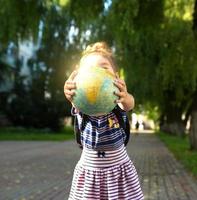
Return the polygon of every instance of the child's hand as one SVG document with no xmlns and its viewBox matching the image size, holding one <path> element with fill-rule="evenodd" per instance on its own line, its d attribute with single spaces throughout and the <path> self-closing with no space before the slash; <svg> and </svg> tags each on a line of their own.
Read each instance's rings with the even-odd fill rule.
<svg viewBox="0 0 197 200">
<path fill-rule="evenodd" d="M 127 98 L 127 97 L 129 94 L 128 95 L 126 84 L 124 80 L 120 79 L 118 75 L 116 75 L 116 79 L 115 79 L 114 83 L 119 90 L 119 91 L 114 92 L 115 94 L 116 95 L 120 98 L 116 100 L 116 103 L 124 103 Z"/>
<path fill-rule="evenodd" d="M 134 98 L 132 95 L 127 92 L 127 87 L 125 81 L 119 78 L 117 74 L 115 81 L 114 82 L 114 83 L 117 87 L 119 90 L 120 91 L 114 93 L 120 98 L 115 102 L 123 109 L 123 110 L 128 111 L 134 108 L 135 103 Z"/>
<path fill-rule="evenodd" d="M 78 72 L 77 71 L 76 69 L 75 71 L 73 71 L 67 80 L 66 82 L 65 80 L 64 89 L 64 93 L 67 99 L 72 103 L 72 100 L 75 93 L 76 85 L 76 81 L 75 83 L 74 79 L 76 76 Z"/>
</svg>

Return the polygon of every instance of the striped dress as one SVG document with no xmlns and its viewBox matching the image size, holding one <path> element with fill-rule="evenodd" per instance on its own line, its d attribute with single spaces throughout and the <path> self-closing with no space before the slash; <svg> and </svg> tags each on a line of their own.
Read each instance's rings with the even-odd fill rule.
<svg viewBox="0 0 197 200">
<path fill-rule="evenodd" d="M 81 156 L 75 168 L 69 197 L 69 200 L 139 200 L 144 200 L 143 194 L 141 189 L 137 172 L 133 163 L 128 156 L 126 148 L 124 145 L 124 141 L 126 136 L 123 129 L 119 127 L 118 121 L 114 113 L 110 112 L 108 114 L 96 117 L 94 116 L 89 116 L 89 120 L 81 134 L 81 141 L 83 148 Z M 76 116 L 80 126 L 82 121 L 81 113 L 77 112 L 75 108 L 72 108 L 71 113 Z M 124 119 L 126 120 L 126 111 L 121 110 Z"/>
</svg>

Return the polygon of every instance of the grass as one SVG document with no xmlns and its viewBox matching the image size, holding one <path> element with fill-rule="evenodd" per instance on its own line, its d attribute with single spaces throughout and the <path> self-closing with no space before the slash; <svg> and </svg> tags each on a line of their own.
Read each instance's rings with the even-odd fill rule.
<svg viewBox="0 0 197 200">
<path fill-rule="evenodd" d="M 184 165 L 188 172 L 190 172 L 196 179 L 197 177 L 197 151 L 191 151 L 189 148 L 189 140 L 187 135 L 185 138 L 180 138 L 176 136 L 169 135 L 162 132 L 158 132 L 156 133 L 159 137 L 169 149 L 180 162 Z"/>
<path fill-rule="evenodd" d="M 52 132 L 49 130 L 27 129 L 20 127 L 8 127 L 4 128 L 0 128 L 0 141 L 12 140 L 17 141 L 17 140 L 22 141 L 32 140 L 37 141 L 63 141 L 67 140 L 74 139 L 74 135 L 73 128 L 71 127 L 66 127 L 62 130 L 58 132 Z"/>
</svg>

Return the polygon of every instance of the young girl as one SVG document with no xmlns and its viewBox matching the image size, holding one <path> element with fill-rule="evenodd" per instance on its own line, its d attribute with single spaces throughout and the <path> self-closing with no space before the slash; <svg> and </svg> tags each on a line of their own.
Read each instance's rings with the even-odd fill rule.
<svg viewBox="0 0 197 200">
<path fill-rule="evenodd" d="M 81 142 L 83 146 L 81 157 L 75 168 L 69 199 L 70 200 L 140 200 L 144 199 L 135 167 L 129 157 L 126 148 L 124 144 L 125 136 L 124 130 L 117 125 L 117 119 L 113 112 L 99 116 L 88 116 L 89 121 L 81 133 Z M 116 78 L 114 84 L 119 88 L 119 92 L 114 93 L 120 98 L 116 102 L 118 107 L 121 111 L 122 115 L 126 117 L 126 112 L 134 108 L 134 99 L 132 95 L 127 92 L 127 88 L 125 82 L 119 78 L 116 72 L 117 71 L 111 50 L 108 47 L 104 42 L 98 42 L 91 45 L 89 45 L 83 53 L 78 67 L 87 66 L 94 66 L 96 65 L 106 69 L 113 73 Z M 78 71 L 74 71 L 65 83 L 64 88 L 64 92 L 66 97 L 72 104 L 71 114 L 77 116 L 79 127 L 82 122 L 82 115 L 81 111 L 76 109 L 73 104 L 72 99 L 75 93 L 76 85 L 74 79 Z"/>
</svg>

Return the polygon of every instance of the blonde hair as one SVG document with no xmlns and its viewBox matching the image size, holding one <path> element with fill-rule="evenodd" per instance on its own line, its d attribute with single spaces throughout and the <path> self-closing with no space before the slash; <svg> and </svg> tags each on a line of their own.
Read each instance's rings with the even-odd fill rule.
<svg viewBox="0 0 197 200">
<path fill-rule="evenodd" d="M 82 53 L 81 59 L 93 53 L 97 53 L 103 56 L 108 59 L 112 66 L 115 72 L 116 71 L 118 70 L 115 61 L 112 51 L 109 47 L 106 42 L 100 41 L 102 42 L 98 42 L 88 45 L 84 51 Z"/>
</svg>

